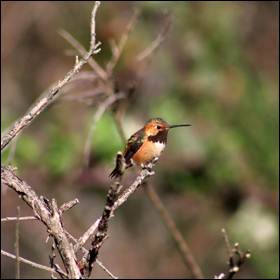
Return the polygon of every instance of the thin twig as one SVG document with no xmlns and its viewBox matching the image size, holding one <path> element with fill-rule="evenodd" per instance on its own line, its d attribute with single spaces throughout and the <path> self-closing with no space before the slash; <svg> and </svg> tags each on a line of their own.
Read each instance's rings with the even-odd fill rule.
<svg viewBox="0 0 280 280">
<path fill-rule="evenodd" d="M 99 105 L 97 110 L 96 111 L 93 116 L 90 124 L 90 128 L 87 136 L 84 148 L 84 160 L 85 166 L 89 166 L 90 153 L 92 140 L 94 131 L 97 123 L 105 112 L 112 104 L 118 100 L 122 99 L 126 96 L 125 95 L 120 93 L 121 94 L 116 95 L 112 95 L 107 98 L 104 102 Z"/>
<path fill-rule="evenodd" d="M 96 1 L 92 11 L 91 26 L 91 34 L 95 38 L 91 37 L 90 48 L 86 55 L 77 62 L 74 66 L 65 76 L 62 81 L 58 81 L 48 92 L 46 96 L 43 94 L 30 110 L 27 111 L 24 116 L 16 121 L 7 131 L 1 138 L 1 152 L 9 144 L 11 140 L 15 138 L 25 127 L 29 126 L 34 119 L 42 112 L 55 100 L 61 95 L 62 91 L 59 90 L 63 87 L 79 72 L 83 65 L 87 63 L 88 59 L 94 54 L 98 53 L 101 50 L 96 48 L 95 40 L 96 42 L 95 33 L 95 18 L 97 9 L 101 3 L 98 1 Z"/>
<path fill-rule="evenodd" d="M 82 56 L 84 56 L 87 52 L 85 48 L 68 32 L 67 31 L 62 29 L 58 33 Z M 107 74 L 105 70 L 96 62 L 94 58 L 90 57 L 92 58 L 89 58 L 88 63 L 96 73 L 102 80 L 106 80 L 107 78 Z"/>
<path fill-rule="evenodd" d="M 130 32 L 131 32 L 134 27 L 137 20 L 139 16 L 139 10 L 135 10 L 131 18 L 122 35 L 118 44 L 111 44 L 112 52 L 112 57 L 110 61 L 108 63 L 106 67 L 108 77 L 111 77 L 113 70 L 118 62 L 125 46 Z"/>
<path fill-rule="evenodd" d="M 118 279 L 118 277 L 116 276 L 107 268 L 106 267 L 99 259 L 96 259 L 96 263 L 112 278 L 114 279 Z M 66 233 L 68 237 L 74 241 L 74 243 L 78 243 L 78 240 L 74 237 L 68 232 L 65 230 Z M 82 249 L 84 254 L 88 254 L 89 251 L 86 248 L 82 247 L 80 248 Z"/>
<path fill-rule="evenodd" d="M 107 273 L 110 277 L 114 279 L 118 279 L 118 277 L 117 277 L 110 272 L 103 264 L 99 259 L 96 259 L 96 263 Z"/>
<path fill-rule="evenodd" d="M 184 262 L 189 269 L 193 278 L 199 279 L 203 279 L 204 278 L 201 270 L 195 259 L 192 254 L 190 249 L 187 243 L 178 229 L 173 219 L 155 191 L 152 186 L 148 184 L 144 186 L 148 197 L 160 215 L 164 223 L 168 229 L 176 244 L 183 258 Z"/>
<path fill-rule="evenodd" d="M 76 262 L 76 257 L 73 249 L 64 231 L 59 210 L 56 203 L 54 198 L 50 204 L 46 199 L 40 199 L 31 187 L 24 181 L 17 176 L 12 169 L 5 167 L 1 167 L 1 179 L 2 183 L 6 185 L 18 193 L 25 202 L 33 209 L 35 216 L 43 222 L 47 227 L 50 233 L 54 238 L 56 245 L 61 257 L 64 264 L 66 270 L 70 278 L 80 278 L 81 274 Z"/>
<path fill-rule="evenodd" d="M 16 220 L 23 221 L 33 220 L 37 220 L 39 219 L 34 216 L 27 216 L 23 217 L 18 217 L 20 218 L 14 217 L 9 217 L 1 218 L 1 222 L 16 221 Z M 77 198 L 73 200 L 63 204 L 60 208 L 61 213 L 63 213 L 68 210 L 69 210 L 73 207 L 78 203 L 79 203 L 79 200 Z"/>
<path fill-rule="evenodd" d="M 87 241 L 94 233 L 98 226 L 100 219 L 99 217 L 89 228 L 83 235 L 79 238 L 74 247 L 74 251 L 77 253 L 83 246 Z"/>
<path fill-rule="evenodd" d="M 97 9 L 98 9 L 100 5 L 100 1 L 96 1 L 94 6 L 92 10 L 91 19 L 91 37 L 90 46 L 89 50 L 92 50 L 96 48 L 96 17 Z"/>
<path fill-rule="evenodd" d="M 35 268 L 42 269 L 40 270 L 45 270 L 49 272 L 56 272 L 55 270 L 51 268 L 34 262 L 21 257 L 19 257 L 19 261 L 23 263 L 25 263 Z M 1 250 L 1 254 L 10 258 L 15 259 L 16 259 L 16 256 L 3 250 Z M 67 276 L 67 275 L 64 271 L 64 276 L 68 277 Z"/>
<path fill-rule="evenodd" d="M 69 210 L 79 203 L 79 199 L 77 198 L 73 200 L 63 204 L 64 205 L 61 205 L 60 209 L 61 213 L 62 213 Z"/>
<path fill-rule="evenodd" d="M 15 247 L 16 263 L 16 274 L 15 278 L 18 279 L 20 279 L 20 269 L 19 252 L 19 228 L 20 208 L 21 207 L 17 206 L 17 220 L 16 224 L 15 239 Z"/>
<path fill-rule="evenodd" d="M 118 279 L 118 277 L 113 274 L 101 261 L 97 259 L 96 262 L 104 271 L 114 279 Z M 33 216 L 27 216 L 25 217 L 21 217 L 20 216 L 19 221 L 32 221 L 37 220 L 39 219 Z M 16 221 L 17 219 L 17 217 L 6 217 L 1 219 L 1 222 Z M 71 235 L 70 233 L 65 230 L 66 235 L 71 239 L 73 240 L 75 244 L 78 243 L 78 240 Z M 84 253 L 87 253 L 89 251 L 85 248 L 84 247 L 80 248 L 82 249 Z M 99 220 L 96 221 L 99 222 Z M 61 211 L 61 208 L 60 209 Z"/>
<path fill-rule="evenodd" d="M 151 56 L 151 54 L 155 52 L 165 39 L 168 32 L 171 26 L 171 18 L 169 14 L 165 26 L 164 24 L 163 28 L 154 41 L 140 53 L 136 56 L 136 59 L 139 63 L 140 62 L 144 60 Z"/>
<path fill-rule="evenodd" d="M 226 232 L 225 228 L 222 228 L 221 230 L 223 235 L 226 246 L 228 252 L 228 256 L 232 256 L 232 251 L 228 236 Z"/>
<path fill-rule="evenodd" d="M 17 220 L 21 221 L 32 220 L 37 220 L 39 219 L 33 216 L 27 216 L 25 217 L 20 217 L 19 219 L 16 217 L 9 217 L 1 218 L 1 222 L 15 221 Z"/>
<path fill-rule="evenodd" d="M 217 276 L 214 277 L 214 279 L 232 279 L 236 273 L 240 271 L 240 267 L 251 257 L 251 254 L 249 250 L 245 252 L 241 251 L 239 247 L 239 243 L 235 243 L 233 248 L 230 244 L 228 236 L 226 231 L 224 228 L 221 230 L 224 237 L 225 243 L 227 248 L 229 260 L 228 258 L 228 265 L 229 267 L 227 273 L 221 273 Z"/>
<path fill-rule="evenodd" d="M 119 116 L 116 114 L 112 115 L 114 116 L 114 120 L 119 134 L 123 143 L 125 143 L 126 139 L 127 139 L 122 125 L 121 126 L 121 121 L 120 116 Z"/>
</svg>

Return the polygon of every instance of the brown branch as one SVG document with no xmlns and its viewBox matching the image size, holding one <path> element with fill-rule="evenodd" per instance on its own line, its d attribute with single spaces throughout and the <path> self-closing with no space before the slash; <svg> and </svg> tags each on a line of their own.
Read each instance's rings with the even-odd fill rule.
<svg viewBox="0 0 280 280">
<path fill-rule="evenodd" d="M 18 205 L 17 210 L 17 218 L 16 223 L 15 240 L 15 246 L 16 262 L 16 274 L 15 278 L 18 279 L 20 279 L 20 269 L 19 252 L 19 224 L 20 212 L 20 208 Z"/>
<path fill-rule="evenodd" d="M 154 171 L 153 173 L 152 169 L 154 166 L 157 159 L 155 159 L 155 161 L 150 163 L 147 167 L 142 169 L 140 173 L 135 180 L 124 192 L 120 194 L 118 198 L 115 202 L 112 208 L 112 211 L 110 217 L 111 218 L 113 217 L 114 213 L 122 204 L 126 202 L 130 195 L 133 193 L 143 184 L 144 180 L 150 176 L 154 175 Z M 95 221 L 90 227 L 78 240 L 78 241 L 74 247 L 75 252 L 76 252 L 81 249 L 84 244 L 85 244 L 87 240 L 91 238 L 97 229 L 99 224 L 102 217 L 101 217 Z"/>
<path fill-rule="evenodd" d="M 56 272 L 55 270 L 51 268 L 34 262 L 21 257 L 19 257 L 19 261 L 23 263 L 25 263 L 35 268 L 36 268 L 50 272 Z M 1 254 L 10 258 L 15 259 L 16 259 L 16 256 L 3 250 L 1 250 Z M 64 272 L 63 272 L 65 277 L 67 277 L 67 274 Z"/>
<path fill-rule="evenodd" d="M 96 262 L 110 277 L 114 279 L 118 279 L 102 262 L 98 259 L 97 258 Z M 39 219 L 34 216 L 28 216 L 24 217 L 20 217 L 19 220 L 20 221 L 32 221 L 37 220 Z M 17 219 L 17 217 L 7 217 L 1 219 L 1 222 L 16 221 Z M 78 241 L 77 239 L 73 237 L 70 233 L 65 230 L 65 234 L 76 244 Z M 83 252 L 87 255 L 88 251 L 86 248 L 82 247 Z M 71 200 L 70 202 L 63 204 L 60 208 L 60 210 L 62 210 L 62 206 L 65 205 L 70 204 Z M 71 202 L 75 201 L 77 200 L 74 200 Z M 99 223 L 99 220 L 98 221 Z"/>
<path fill-rule="evenodd" d="M 64 205 L 61 205 L 60 209 L 59 209 L 62 215 L 62 213 L 69 210 L 79 203 L 79 200 L 77 198 L 73 200 L 63 204 Z"/>
<path fill-rule="evenodd" d="M 101 49 L 97 49 L 98 44 L 95 43 L 96 40 L 95 35 L 95 20 L 96 12 L 101 2 L 96 1 L 92 11 L 91 26 L 91 39 L 90 46 L 89 50 L 84 57 L 79 60 L 77 60 L 74 66 L 65 76 L 62 81 L 58 81 L 47 93 L 46 95 L 43 94 L 39 99 L 32 107 L 32 108 L 27 111 L 24 116 L 16 121 L 1 138 L 1 150 L 3 150 L 10 142 L 13 139 L 26 127 L 31 124 L 32 121 L 42 112 L 53 102 L 61 95 L 61 88 L 67 84 L 80 70 L 84 64 L 86 64 L 89 58 L 94 54 L 98 53 Z"/>
<path fill-rule="evenodd" d="M 109 269 L 105 267 L 103 263 L 98 259 L 96 259 L 96 263 L 112 278 L 114 279 L 118 279 L 118 277 L 113 274 Z M 65 232 L 70 239 L 73 239 L 71 240 L 75 242 L 73 243 L 77 243 L 79 241 L 68 232 L 66 230 Z M 89 251 L 89 250 L 85 249 L 87 248 L 81 247 L 81 250 L 82 248 L 84 254 L 87 255 Z"/>
<path fill-rule="evenodd" d="M 189 269 L 193 277 L 199 279 L 203 278 L 203 274 L 200 267 L 196 261 L 187 243 L 178 229 L 173 219 L 165 207 L 160 198 L 156 192 L 153 187 L 146 184 L 145 186 L 146 193 L 152 204 L 156 209 L 160 215 L 164 223 L 168 229 L 176 244 L 180 253 L 181 253 L 184 262 Z M 123 128 L 121 122 L 116 122 L 119 127 L 119 131 L 123 131 Z M 128 187 L 127 194 L 130 195 L 130 190 L 135 191 Z M 122 202 L 121 197 L 116 204 Z M 91 229 L 94 230 L 95 223 Z M 122 136 L 124 144 L 125 144 L 125 140 Z"/>
<path fill-rule="evenodd" d="M 194 257 L 193 256 L 191 251 L 187 243 L 184 239 L 181 233 L 178 229 L 173 219 L 155 191 L 151 185 L 145 184 L 145 190 L 148 198 L 149 198 L 153 205 L 160 215 L 161 218 L 169 231 L 175 242 L 178 248 L 178 249 L 182 256 L 184 262 L 189 269 L 193 278 L 199 279 L 203 279 L 204 278 L 201 270 Z"/>
<path fill-rule="evenodd" d="M 44 199 L 40 199 L 30 186 L 24 181 L 14 174 L 14 171 L 9 168 L 5 167 L 1 167 L 1 178 L 2 182 L 12 189 L 17 192 L 24 201 L 33 209 L 35 216 L 43 222 L 47 227 L 51 235 L 54 239 L 58 250 L 62 259 L 66 270 L 70 278 L 74 278 L 76 279 L 81 277 L 80 271 L 77 265 L 76 261 L 76 257 L 73 249 L 64 231 L 59 210 L 56 203 L 54 198 L 50 204 Z"/>
<path fill-rule="evenodd" d="M 49 255 L 49 259 L 51 268 L 55 270 L 53 271 L 55 272 L 63 279 L 65 279 L 65 274 L 59 266 L 59 265 L 54 262 L 56 256 L 55 251 L 55 243 L 53 243 L 51 249 L 51 255 Z M 52 279 L 56 278 L 52 272 L 51 277 Z"/>
<path fill-rule="evenodd" d="M 65 30 L 60 30 L 59 33 L 76 51 L 82 56 L 84 56 L 87 52 L 85 48 L 68 32 Z M 96 73 L 102 80 L 106 80 L 107 78 L 107 74 L 105 70 L 91 57 L 90 59 L 89 57 L 88 63 Z"/>
<path fill-rule="evenodd" d="M 169 14 L 166 22 L 163 27 L 161 31 L 158 35 L 154 41 L 136 56 L 136 60 L 139 62 L 141 62 L 143 61 L 152 55 L 159 47 L 165 39 L 169 30 L 171 26 L 171 18 Z"/>
<path fill-rule="evenodd" d="M 81 270 L 83 275 L 85 275 L 86 270 L 88 273 L 88 278 L 90 275 L 92 270 L 92 266 L 95 261 L 96 261 L 99 250 L 103 244 L 103 243 L 108 236 L 107 234 L 108 228 L 108 223 L 111 216 L 113 212 L 113 208 L 114 204 L 116 201 L 120 190 L 122 186 L 120 185 L 118 181 L 115 181 L 111 186 L 107 194 L 107 200 L 100 220 L 98 224 L 97 231 L 95 235 L 91 244 L 92 246 L 88 253 L 84 256 L 79 264 Z"/>
<path fill-rule="evenodd" d="M 113 72 L 113 70 L 117 64 L 119 60 L 125 46 L 126 45 L 129 34 L 131 32 L 135 25 L 140 14 L 138 10 L 135 10 L 131 18 L 122 35 L 118 44 L 116 45 L 112 40 L 111 44 L 112 54 L 113 54 L 111 59 L 108 63 L 106 67 L 107 73 L 107 77 L 110 78 Z"/>
</svg>

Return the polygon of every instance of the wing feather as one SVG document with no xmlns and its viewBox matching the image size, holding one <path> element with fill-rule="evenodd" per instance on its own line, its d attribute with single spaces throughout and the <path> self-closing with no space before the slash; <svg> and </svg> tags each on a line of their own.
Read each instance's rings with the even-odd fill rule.
<svg viewBox="0 0 280 280">
<path fill-rule="evenodd" d="M 140 129 L 140 130 L 133 134 L 129 139 L 127 143 L 126 148 L 124 154 L 125 161 L 128 165 L 129 164 L 131 159 L 133 156 L 139 149 L 142 145 L 144 141 L 144 129 Z"/>
</svg>

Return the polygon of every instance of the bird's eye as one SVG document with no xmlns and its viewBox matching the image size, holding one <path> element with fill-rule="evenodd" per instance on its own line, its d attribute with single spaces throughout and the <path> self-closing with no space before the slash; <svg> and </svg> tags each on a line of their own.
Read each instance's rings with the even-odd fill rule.
<svg viewBox="0 0 280 280">
<path fill-rule="evenodd" d="M 161 129 L 161 126 L 159 125 L 157 125 L 157 129 Z"/>
</svg>

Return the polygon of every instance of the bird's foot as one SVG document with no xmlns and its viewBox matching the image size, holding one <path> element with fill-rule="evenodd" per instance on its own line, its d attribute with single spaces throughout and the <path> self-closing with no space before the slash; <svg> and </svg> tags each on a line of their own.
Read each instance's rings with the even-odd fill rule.
<svg viewBox="0 0 280 280">
<path fill-rule="evenodd" d="M 147 170 L 148 174 L 149 176 L 150 174 L 150 176 L 155 174 L 155 173 L 152 169 L 155 164 L 158 160 L 160 158 L 156 157 L 153 159 L 148 163 L 146 164 L 141 164 L 142 169 Z"/>
</svg>

